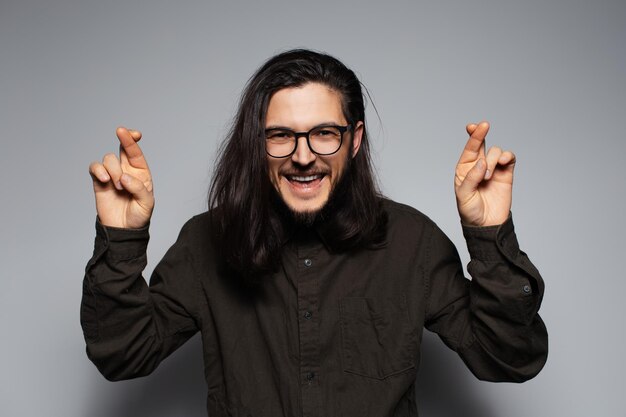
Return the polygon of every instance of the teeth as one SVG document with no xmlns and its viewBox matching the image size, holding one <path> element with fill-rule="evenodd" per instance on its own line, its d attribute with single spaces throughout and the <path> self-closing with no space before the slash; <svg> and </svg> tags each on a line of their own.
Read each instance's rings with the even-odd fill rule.
<svg viewBox="0 0 626 417">
<path fill-rule="evenodd" d="M 310 176 L 291 176 L 291 179 L 297 181 L 302 182 L 306 182 L 314 180 L 318 178 L 321 178 L 321 175 L 314 175 Z"/>
</svg>

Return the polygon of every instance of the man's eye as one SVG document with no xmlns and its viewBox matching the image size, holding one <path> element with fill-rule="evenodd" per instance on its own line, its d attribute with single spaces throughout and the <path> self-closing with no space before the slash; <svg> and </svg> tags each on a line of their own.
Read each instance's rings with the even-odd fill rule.
<svg viewBox="0 0 626 417">
<path fill-rule="evenodd" d="M 324 128 L 314 132 L 314 136 L 332 138 L 330 137 L 335 137 L 339 136 L 339 132 L 335 129 L 331 128 Z"/>
<path fill-rule="evenodd" d="M 268 139 L 286 139 L 290 137 L 292 135 L 288 132 L 284 131 L 272 131 L 274 132 L 269 132 L 267 136 Z"/>
</svg>

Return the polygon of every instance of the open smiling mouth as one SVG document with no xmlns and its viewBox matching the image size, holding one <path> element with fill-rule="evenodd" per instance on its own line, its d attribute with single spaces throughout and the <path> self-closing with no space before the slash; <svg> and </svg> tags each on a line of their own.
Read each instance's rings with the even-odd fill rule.
<svg viewBox="0 0 626 417">
<path fill-rule="evenodd" d="M 310 175 L 305 176 L 301 175 L 285 175 L 285 177 L 290 184 L 294 187 L 302 189 L 307 189 L 315 187 L 320 183 L 325 176 L 325 174 L 316 174 Z"/>
</svg>

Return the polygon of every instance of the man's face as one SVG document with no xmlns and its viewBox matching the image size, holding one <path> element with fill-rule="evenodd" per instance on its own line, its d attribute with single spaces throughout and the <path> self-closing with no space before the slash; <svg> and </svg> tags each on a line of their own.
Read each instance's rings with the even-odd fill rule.
<svg viewBox="0 0 626 417">
<path fill-rule="evenodd" d="M 354 134 L 346 131 L 340 150 L 331 155 L 321 156 L 311 151 L 304 136 L 299 137 L 296 150 L 291 156 L 284 158 L 277 158 L 267 155 L 270 179 L 276 190 L 286 205 L 296 214 L 312 214 L 320 211 L 329 200 L 329 196 L 343 174 L 349 158 L 354 157 L 359 150 L 363 129 L 363 123 L 359 122 L 353 128 Z M 300 87 L 288 88 L 277 91 L 270 99 L 266 116 L 266 128 L 287 128 L 297 132 L 305 132 L 319 125 L 334 125 L 345 126 L 347 122 L 343 115 L 340 95 L 323 84 L 315 83 L 308 83 Z"/>
</svg>

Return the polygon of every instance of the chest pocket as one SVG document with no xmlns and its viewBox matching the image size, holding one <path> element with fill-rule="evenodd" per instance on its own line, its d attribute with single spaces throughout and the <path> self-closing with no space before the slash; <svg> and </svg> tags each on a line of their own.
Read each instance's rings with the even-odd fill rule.
<svg viewBox="0 0 626 417">
<path fill-rule="evenodd" d="M 415 368 L 415 361 L 417 354 L 417 340 L 416 331 L 411 328 L 405 298 L 397 299 L 388 299 L 360 298 L 353 297 L 340 299 L 340 310 L 343 371 L 377 379 L 384 379 L 390 376 Z"/>
</svg>

